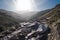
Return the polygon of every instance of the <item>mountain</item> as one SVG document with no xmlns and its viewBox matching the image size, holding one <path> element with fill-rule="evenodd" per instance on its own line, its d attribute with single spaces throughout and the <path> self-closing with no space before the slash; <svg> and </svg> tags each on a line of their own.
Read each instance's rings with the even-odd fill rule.
<svg viewBox="0 0 60 40">
<path fill-rule="evenodd" d="M 57 5 L 54 8 L 51 9 L 48 9 L 43 11 L 39 11 L 39 12 L 12 12 L 12 11 L 7 11 L 2 9 L 0 10 L 0 33 L 2 30 L 4 28 L 4 29 L 7 29 L 8 26 L 10 29 L 11 25 L 15 25 L 21 22 L 21 21 L 24 22 L 27 21 L 29 18 L 30 20 L 35 20 L 35 19 L 40 20 L 42 19 L 45 20 L 46 23 L 51 30 L 51 32 L 49 34 L 46 34 L 47 33 L 47 31 L 46 32 L 42 33 L 42 36 L 44 34 L 45 35 L 44 38 L 47 36 L 47 35 L 49 40 L 55 40 L 56 39 L 56 40 L 59 40 L 60 39 L 60 4 Z M 24 35 L 27 35 L 25 33 L 28 31 L 30 32 L 30 29 L 29 29 L 31 27 L 27 28 L 25 27 L 25 25 L 24 25 L 24 28 L 22 28 L 22 34 L 24 34 L 23 36 L 25 37 Z M 31 36 L 35 37 L 36 38 L 39 37 L 38 35 L 40 35 L 40 37 L 41 37 L 41 32 L 38 32 L 38 31 L 33 33 L 30 37 L 32 38 Z M 34 29 L 36 27 L 37 28 L 35 24 L 35 27 L 34 26 L 31 26 L 32 29 Z M 20 31 L 18 27 L 18 31 L 16 30 L 16 32 L 13 33 L 12 34 L 16 33 L 15 33 Z M 25 29 L 27 29 L 27 31 L 25 32 Z M 43 28 L 45 27 L 42 24 Z M 19 35 L 21 35 L 18 33 Z M 20 36 L 19 37 L 21 39 Z M 41 21 L 44 22 L 44 21 Z M 2 28 L 2 27 L 4 27 Z M 31 18 L 31 19 L 30 18 Z M 29 22 L 28 22 L 29 23 Z M 39 24 L 39 23 L 38 23 Z M 43 24 L 43 23 L 42 23 Z M 9 26 L 10 26 L 10 27 Z M 18 26 L 19 27 L 19 26 Z M 40 29 L 39 29 L 40 30 Z M 32 31 L 32 30 L 31 30 Z M 45 30 L 44 31 L 45 31 Z M 21 32 L 20 32 L 21 33 Z M 46 34 L 46 35 L 45 34 Z M 14 37 L 15 38 L 15 37 Z M 23 38 L 23 37 L 22 37 Z M 41 39 L 41 38 L 40 38 Z M 43 39 L 42 40 L 43 40 Z"/>
<path fill-rule="evenodd" d="M 0 8 L 0 12 L 5 13 L 10 16 L 14 18 L 15 18 L 15 22 L 17 19 L 17 22 L 21 22 L 30 20 L 34 19 L 32 20 L 39 18 L 37 17 L 41 16 L 50 11 L 50 9 L 49 9 L 42 11 L 33 11 L 29 12 L 28 10 L 28 12 L 26 11 L 22 12 L 24 11 L 14 12 L 5 10 L 1 9 Z"/>
<path fill-rule="evenodd" d="M 29 21 L 33 20 L 33 22 L 36 18 L 38 20 L 44 18 L 51 20 L 51 19 L 54 20 L 56 19 L 52 19 L 53 16 L 57 18 L 58 20 L 59 18 L 58 17 L 60 14 L 59 15 L 60 11 L 60 4 L 57 5 L 57 6 L 51 9 L 49 9 L 41 11 L 35 12 L 36 11 L 30 12 L 25 12 L 19 11 L 21 12 L 15 12 L 9 11 L 2 9 L 0 9 L 0 25 L 7 24 L 13 24 L 22 22 Z"/>
<path fill-rule="evenodd" d="M 50 36 L 51 35 L 53 35 L 48 37 L 52 37 L 48 40 L 55 40 L 55 39 L 58 40 L 60 39 L 60 4 L 59 4 L 57 5 L 53 8 L 47 13 L 39 17 L 39 19 L 43 19 L 44 20 L 45 19 L 51 30 Z M 54 39 L 52 39 L 52 38 L 53 38 Z"/>
<path fill-rule="evenodd" d="M 44 15 L 39 17 L 41 18 L 45 17 L 46 18 L 50 18 L 51 17 L 52 18 L 54 16 L 58 16 L 60 12 L 60 4 L 57 5 L 53 8 L 47 13 Z"/>
<path fill-rule="evenodd" d="M 7 11 L 8 10 L 0 9 L 0 30 L 1 28 L 5 30 L 11 27 L 11 26 L 14 26 L 17 25 L 18 23 L 20 23 L 20 22 L 25 22 L 27 19 L 29 19 L 30 16 L 28 16 L 28 15 L 26 16 L 26 14 L 24 15 L 21 14 L 22 12 L 18 12 L 18 13 L 17 12 Z M 30 13 L 35 13 L 35 12 L 23 12 L 28 14 L 29 13 L 30 14 Z M 28 17 L 27 16 L 28 16 Z M 3 28 L 2 27 L 3 27 Z"/>
<path fill-rule="evenodd" d="M 1 9 L 0 10 L 0 29 L 3 30 L 1 29 L 5 30 L 12 26 L 16 25 L 17 23 L 18 25 L 18 21 L 13 17 L 7 14 L 8 12 L 8 11 Z M 0 32 L 1 32 L 1 31 L 0 30 Z"/>
<path fill-rule="evenodd" d="M 16 21 L 14 22 L 18 22 L 21 21 L 19 22 L 23 21 L 23 16 L 22 18 L 20 13 L 12 12 L 14 11 L 9 11 L 2 9 L 0 9 L 0 12 L 6 14 L 8 18 L 9 15 L 12 19 L 10 19 Z"/>
</svg>

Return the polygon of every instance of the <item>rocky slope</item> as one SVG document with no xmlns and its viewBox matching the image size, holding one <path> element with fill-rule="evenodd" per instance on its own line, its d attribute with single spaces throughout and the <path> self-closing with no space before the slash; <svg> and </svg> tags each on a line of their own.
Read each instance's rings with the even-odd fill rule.
<svg viewBox="0 0 60 40">
<path fill-rule="evenodd" d="M 53 8 L 51 8 L 53 9 L 44 15 L 40 17 L 40 21 L 41 19 L 46 20 L 47 23 L 51 29 L 51 32 L 48 39 L 51 40 L 59 40 L 60 38 L 60 29 L 59 31 L 60 27 L 60 24 L 59 26 L 60 22 L 60 4 L 57 5 Z"/>
</svg>

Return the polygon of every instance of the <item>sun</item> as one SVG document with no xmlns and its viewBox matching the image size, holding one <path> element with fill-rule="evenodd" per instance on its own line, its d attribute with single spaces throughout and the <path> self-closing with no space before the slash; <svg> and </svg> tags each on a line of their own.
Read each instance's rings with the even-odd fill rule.
<svg viewBox="0 0 60 40">
<path fill-rule="evenodd" d="M 33 9 L 32 1 L 30 0 L 16 0 L 15 5 L 16 10 L 21 11 L 32 11 Z"/>
</svg>

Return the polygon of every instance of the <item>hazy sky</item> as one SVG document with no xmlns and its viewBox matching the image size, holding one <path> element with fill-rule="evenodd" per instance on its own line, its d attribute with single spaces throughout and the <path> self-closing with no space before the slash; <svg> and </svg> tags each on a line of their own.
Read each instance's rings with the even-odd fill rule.
<svg viewBox="0 0 60 40">
<path fill-rule="evenodd" d="M 28 10 L 32 10 L 34 11 L 41 10 L 39 11 L 51 8 L 60 3 L 60 0 L 0 0 L 0 9 L 4 9 L 12 11 L 17 11 L 15 10 L 19 11 Z"/>
</svg>

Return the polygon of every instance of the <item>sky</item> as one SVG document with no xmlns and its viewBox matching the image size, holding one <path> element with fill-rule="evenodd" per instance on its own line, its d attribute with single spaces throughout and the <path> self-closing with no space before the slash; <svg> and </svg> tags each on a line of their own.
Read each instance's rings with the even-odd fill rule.
<svg viewBox="0 0 60 40">
<path fill-rule="evenodd" d="M 58 4 L 60 4 L 60 0 L 0 0 L 0 9 L 3 9 L 11 11 L 42 11 L 43 10 L 52 8 Z"/>
</svg>

